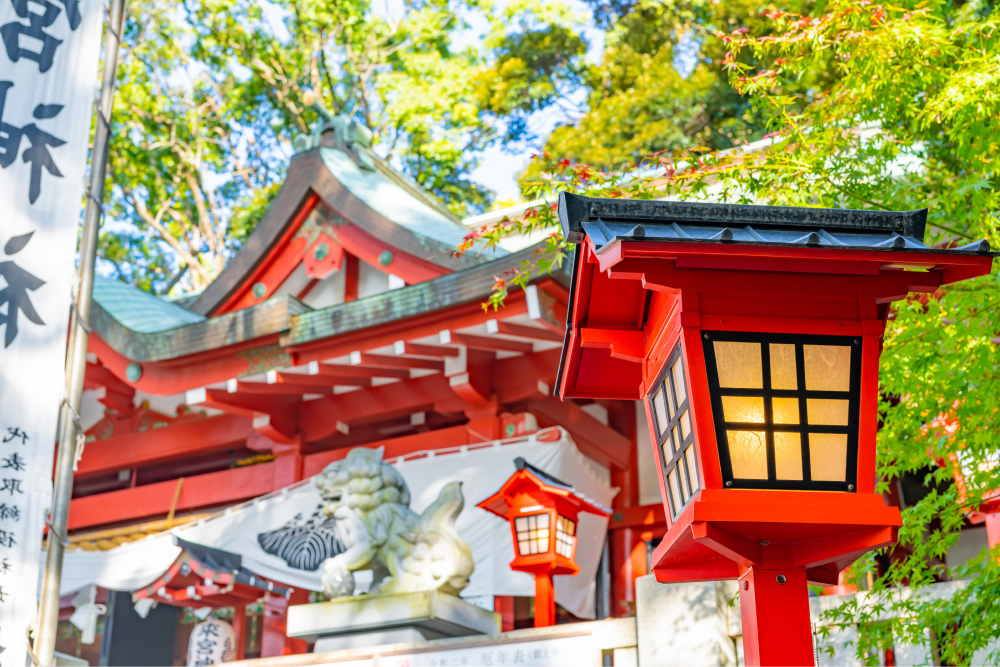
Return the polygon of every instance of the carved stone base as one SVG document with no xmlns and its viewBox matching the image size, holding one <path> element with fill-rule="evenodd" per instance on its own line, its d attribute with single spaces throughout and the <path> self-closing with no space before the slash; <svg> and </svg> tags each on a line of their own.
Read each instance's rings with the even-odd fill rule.
<svg viewBox="0 0 1000 667">
<path fill-rule="evenodd" d="M 293 606 L 288 609 L 287 635 L 316 643 L 314 652 L 322 652 L 395 643 L 415 642 L 480 634 L 498 634 L 501 630 L 500 614 L 480 608 L 452 595 L 432 591 L 391 595 L 368 595 L 349 597 L 327 602 Z"/>
</svg>

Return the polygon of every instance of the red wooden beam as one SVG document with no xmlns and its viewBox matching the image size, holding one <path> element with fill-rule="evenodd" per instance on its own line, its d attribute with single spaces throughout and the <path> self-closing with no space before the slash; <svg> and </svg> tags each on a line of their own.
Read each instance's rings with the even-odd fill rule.
<svg viewBox="0 0 1000 667">
<path fill-rule="evenodd" d="M 616 510 L 612 515 L 609 521 L 608 529 L 634 528 L 652 530 L 656 527 L 666 527 L 665 511 L 662 502 L 654 505 L 638 505 Z"/>
<path fill-rule="evenodd" d="M 353 351 L 350 356 L 352 366 L 362 366 L 378 368 L 407 369 L 423 369 L 443 372 L 444 366 L 443 361 L 371 354 L 358 351 Z"/>
<path fill-rule="evenodd" d="M 74 499 L 71 503 L 68 529 L 73 530 L 140 519 L 167 514 L 172 505 L 178 484 L 177 479 L 163 482 Z M 236 503 L 274 491 L 274 463 L 272 462 L 185 478 L 174 510 L 181 511 Z"/>
<path fill-rule="evenodd" d="M 298 408 L 303 402 L 300 395 L 286 396 L 271 394 L 233 393 L 223 390 L 202 388 L 188 391 L 186 397 L 189 405 L 201 405 L 232 414 L 252 418 L 254 428 L 268 438 L 277 442 L 290 442 L 299 431 L 298 425 L 299 421 Z"/>
<path fill-rule="evenodd" d="M 573 438 L 581 452 L 598 462 L 613 469 L 626 469 L 631 455 L 632 444 L 630 439 L 602 423 L 571 401 L 564 401 L 551 397 L 545 397 L 530 402 L 529 407 L 531 411 L 565 428 Z"/>
<path fill-rule="evenodd" d="M 469 348 L 494 351 L 513 351 L 525 353 L 532 353 L 533 345 L 527 342 L 458 333 L 443 329 L 439 334 L 442 344 L 464 345 Z"/>
<path fill-rule="evenodd" d="M 505 404 L 541 396 L 543 387 L 538 386 L 540 381 L 546 385 L 544 395 L 549 396 L 555 380 L 561 349 L 555 349 L 498 360 L 495 367 L 494 377 L 495 389 L 501 404 Z"/>
<path fill-rule="evenodd" d="M 134 395 L 134 388 L 127 384 L 112 373 L 109 369 L 102 365 L 88 362 L 85 375 L 85 389 L 95 389 L 99 387 L 104 387 L 109 391 L 125 395 Z"/>
<path fill-rule="evenodd" d="M 532 339 L 562 343 L 565 335 L 552 330 L 511 323 L 501 320 L 489 320 L 486 324 L 488 333 L 496 333 Z"/>
<path fill-rule="evenodd" d="M 409 355 L 433 357 L 437 358 L 456 357 L 460 355 L 460 351 L 452 347 L 413 343 L 401 340 L 394 343 L 394 353 L 397 355 Z"/>
<path fill-rule="evenodd" d="M 234 444 L 242 443 L 253 431 L 251 419 L 242 416 L 228 415 L 219 415 L 204 419 L 110 438 L 87 443 L 75 477 L 82 478 L 179 459 L 207 454 L 232 448 Z"/>
<path fill-rule="evenodd" d="M 371 387 L 371 378 L 365 377 L 354 377 L 328 374 L 325 372 L 313 375 L 308 375 L 297 373 L 285 373 L 278 371 L 272 371 L 267 374 L 267 380 L 269 384 L 287 384 L 314 387 L 350 386 L 365 387 Z M 320 393 L 318 392 L 305 392 L 309 393 Z"/>
<path fill-rule="evenodd" d="M 324 381 L 324 385 L 307 384 L 293 384 L 289 382 L 277 383 L 245 382 L 238 381 L 236 395 L 250 394 L 255 395 L 273 395 L 300 396 L 304 394 L 333 394 L 333 385 Z"/>
<path fill-rule="evenodd" d="M 432 407 L 435 402 L 456 397 L 446 378 L 438 374 L 322 398 L 303 403 L 300 412 L 301 417 L 300 426 L 305 443 L 320 440 L 337 433 L 337 423 L 364 423 L 373 419 L 407 415 Z"/>
<path fill-rule="evenodd" d="M 410 374 L 408 370 L 395 368 L 375 368 L 364 366 L 353 366 L 321 363 L 314 361 L 308 364 L 308 370 L 311 375 L 331 377 L 379 378 L 410 379 Z"/>
</svg>

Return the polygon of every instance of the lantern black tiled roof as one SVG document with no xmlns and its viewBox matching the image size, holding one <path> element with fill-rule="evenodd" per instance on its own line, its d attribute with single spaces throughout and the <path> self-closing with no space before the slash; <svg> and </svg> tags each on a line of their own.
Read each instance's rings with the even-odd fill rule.
<svg viewBox="0 0 1000 667">
<path fill-rule="evenodd" d="M 535 466 L 527 462 L 521 457 L 517 457 L 514 462 L 517 470 L 523 470 L 527 469 L 547 485 L 555 487 L 560 487 L 569 491 L 574 491 L 574 488 L 569 484 L 558 479 Z"/>
<path fill-rule="evenodd" d="M 289 587 L 279 586 L 270 581 L 258 577 L 242 565 L 242 559 L 241 555 L 183 540 L 175 535 L 173 538 L 174 544 L 182 548 L 197 565 L 211 572 L 232 574 L 237 582 L 256 588 L 268 591 L 287 598 L 293 590 Z M 182 565 L 181 574 L 187 574 L 194 569 L 188 564 L 188 572 Z M 194 572 L 200 576 L 204 576 L 204 572 Z"/>
<path fill-rule="evenodd" d="M 560 196 L 558 212 L 564 235 L 570 242 L 579 243 L 589 236 L 599 253 L 616 240 L 656 242 L 696 242 L 753 245 L 836 247 L 847 249 L 988 254 L 991 249 L 987 241 L 981 240 L 960 247 L 944 249 L 928 247 L 923 241 L 926 224 L 927 209 L 903 212 L 664 201 L 592 198 L 563 192 Z"/>
<path fill-rule="evenodd" d="M 589 504 L 606 511 L 610 513 L 609 509 L 578 491 L 571 485 L 553 476 L 539 468 L 529 463 L 523 457 L 517 457 L 514 462 L 515 466 L 518 471 L 527 470 L 541 482 L 547 486 L 562 489 L 569 492 L 573 495 Z"/>
</svg>

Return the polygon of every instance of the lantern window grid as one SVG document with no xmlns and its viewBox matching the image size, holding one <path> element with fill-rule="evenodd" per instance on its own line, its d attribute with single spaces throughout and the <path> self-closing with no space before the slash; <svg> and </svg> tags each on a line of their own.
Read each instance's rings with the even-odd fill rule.
<svg viewBox="0 0 1000 667">
<path fill-rule="evenodd" d="M 685 369 L 679 343 L 668 360 L 650 395 L 650 405 L 654 420 L 657 455 L 663 472 L 671 516 L 674 520 L 691 501 L 700 489 L 697 454 L 693 435 L 691 413 L 685 381 Z"/>
<path fill-rule="evenodd" d="M 562 516 L 558 516 L 556 524 L 556 553 L 568 559 L 572 560 L 574 554 L 576 539 L 576 522 Z"/>
<path fill-rule="evenodd" d="M 547 512 L 515 517 L 515 530 L 517 534 L 518 555 L 523 556 L 548 553 L 549 549 L 550 528 L 549 530 L 550 517 Z"/>
<path fill-rule="evenodd" d="M 703 345 L 721 466 L 725 488 L 738 488 L 853 492 L 856 487 L 861 364 L 861 341 L 858 337 L 724 332 L 703 332 Z M 723 372 L 730 379 L 741 376 L 751 378 L 744 387 L 722 386 L 717 350 L 723 352 Z M 741 350 L 759 350 L 759 362 L 740 358 L 740 344 L 752 346 Z"/>
</svg>

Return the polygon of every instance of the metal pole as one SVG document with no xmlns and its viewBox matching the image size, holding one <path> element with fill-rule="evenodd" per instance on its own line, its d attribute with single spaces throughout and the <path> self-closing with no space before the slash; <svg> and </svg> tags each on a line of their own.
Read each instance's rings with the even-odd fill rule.
<svg viewBox="0 0 1000 667">
<path fill-rule="evenodd" d="M 124 0 L 111 0 L 107 16 L 102 87 L 91 155 L 90 177 L 81 242 L 77 289 L 71 316 L 66 368 L 67 393 L 60 411 L 59 438 L 46 563 L 42 578 L 38 623 L 34 645 L 34 654 L 39 662 L 46 667 L 53 665 L 59 612 L 60 589 L 65 537 L 67 531 L 78 433 L 82 435 L 78 418 L 83 391 L 96 254 L 104 193 L 109 143 L 109 135 L 125 6 Z"/>
</svg>

